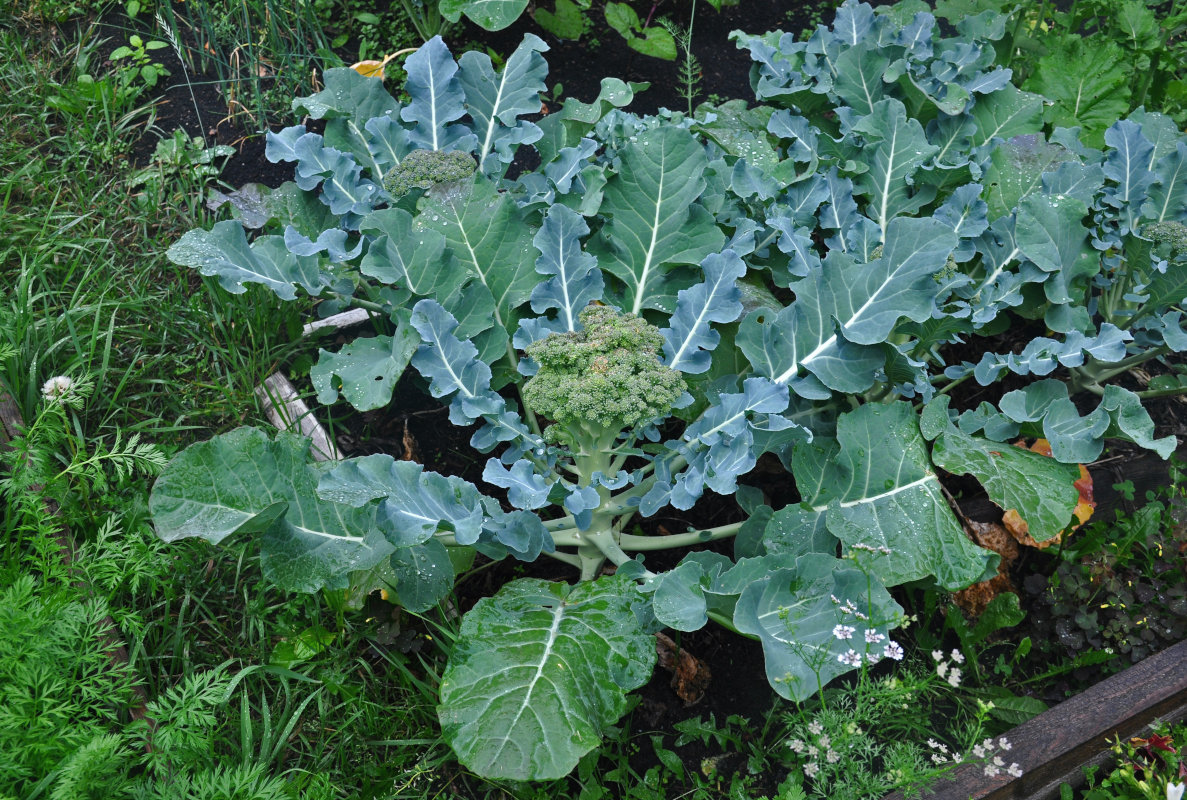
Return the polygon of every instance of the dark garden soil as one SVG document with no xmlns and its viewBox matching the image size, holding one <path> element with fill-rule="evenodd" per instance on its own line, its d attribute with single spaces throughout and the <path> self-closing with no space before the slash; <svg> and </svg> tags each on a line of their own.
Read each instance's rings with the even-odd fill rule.
<svg viewBox="0 0 1187 800">
<path fill-rule="evenodd" d="M 650 82 L 651 88 L 637 96 L 630 109 L 646 114 L 660 108 L 685 109 L 676 65 L 636 53 L 594 13 L 594 28 L 582 43 L 560 41 L 525 21 L 497 34 L 461 28 L 450 43 L 479 42 L 507 55 L 529 30 L 548 42 L 549 84 L 563 84 L 563 96 L 589 101 L 596 97 L 603 76 Z M 760 720 L 775 698 L 765 679 L 760 645 L 712 627 L 678 639 L 676 645 L 702 659 L 713 678 L 704 697 L 690 705 L 669 686 L 673 676 L 660 670 L 643 692 L 631 719 L 632 731 L 652 730 L 670 732 L 674 721 L 713 714 L 719 722 L 734 713 Z M 497 497 L 499 489 L 481 485 L 483 460 L 467 444 L 472 431 L 449 425 L 444 407 L 429 397 L 414 377 L 400 381 L 392 405 L 381 412 L 347 415 L 336 425 L 344 451 L 350 455 L 377 452 L 418 459 L 436 471 L 463 476 Z M 225 100 L 214 83 L 192 75 L 187 87 L 181 66 L 171 49 L 154 52 L 173 74 L 154 112 L 153 127 L 131 152 L 132 160 L 142 165 L 151 155 L 158 137 L 180 128 L 209 141 L 235 145 L 236 153 L 225 166 L 221 181 L 234 188 L 253 181 L 275 187 L 292 177 L 292 165 L 275 165 L 264 159 L 264 137 L 244 132 L 243 119 L 229 117 Z M 717 14 L 707 3 L 698 3 L 693 49 L 704 69 L 698 100 L 751 99 L 748 55 L 726 39 L 732 29 L 756 33 L 778 29 L 797 32 L 817 24 L 816 6 L 780 0 L 746 0 Z M 1118 447 L 1091 468 L 1100 517 L 1128 505 L 1111 487 L 1122 479 L 1135 481 L 1137 498 L 1167 482 L 1165 463 L 1133 447 Z M 643 522 L 645 532 L 657 534 L 724 524 L 743 518 L 735 500 L 709 494 L 690 512 L 667 511 Z M 568 567 L 544 559 L 529 566 L 508 560 L 459 585 L 461 612 L 508 580 L 523 575 L 575 578 Z M 789 478 L 769 456 L 746 481 L 758 485 L 781 505 L 798 500 Z M 1187 403 L 1164 399 L 1149 405 L 1160 435 L 1187 436 Z M 967 517 L 985 521 L 999 515 L 974 483 L 953 481 L 951 487 Z M 995 402 L 1003 392 L 1017 387 L 1008 380 L 992 387 L 963 386 L 954 395 L 954 407 L 969 408 L 984 400 Z M 1054 701 L 1101 676 L 1099 667 L 1057 681 L 1045 690 L 1043 700 Z M 1052 570 L 1051 557 L 1033 552 L 1016 565 L 1015 586 L 1025 586 L 1029 575 Z M 1021 326 L 991 343 L 997 353 L 1021 349 L 1033 336 Z M 655 12 L 686 24 L 688 4 L 657 0 Z M 690 769 L 698 770 L 700 758 L 717 754 L 682 747 Z M 1042 637 L 1044 628 L 1025 622 L 1008 635 Z M 103 33 L 113 39 L 107 52 L 128 37 L 122 24 Z M 650 568 L 675 562 L 682 554 L 649 557 Z M 953 352 L 959 358 L 977 362 L 980 352 Z M 651 750 L 644 746 L 640 764 L 646 766 Z M 745 767 L 741 763 L 720 765 L 729 770 Z M 279 125 L 296 123 L 296 119 L 278 119 Z"/>
</svg>

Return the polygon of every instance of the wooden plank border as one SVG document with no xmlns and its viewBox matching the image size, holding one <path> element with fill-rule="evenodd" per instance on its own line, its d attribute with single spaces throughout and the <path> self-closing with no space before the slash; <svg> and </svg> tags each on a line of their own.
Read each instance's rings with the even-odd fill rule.
<svg viewBox="0 0 1187 800">
<path fill-rule="evenodd" d="M 1138 734 L 1157 718 L 1172 724 L 1187 717 L 1187 642 L 1182 642 L 1148 658 L 1056 706 L 1005 734 L 1013 748 L 1002 757 L 1020 765 L 1024 776 L 1014 780 L 1005 775 L 986 777 L 981 764 L 966 764 L 932 788 L 935 792 L 922 795 L 933 800 L 1051 800 L 1059 797 L 1059 786 L 1065 782 L 1077 786 L 1082 784 L 1081 766 L 1107 763 L 1113 756 L 1109 745 L 1117 736 L 1123 740 Z M 883 800 L 903 800 L 903 794 L 896 792 Z"/>
</svg>

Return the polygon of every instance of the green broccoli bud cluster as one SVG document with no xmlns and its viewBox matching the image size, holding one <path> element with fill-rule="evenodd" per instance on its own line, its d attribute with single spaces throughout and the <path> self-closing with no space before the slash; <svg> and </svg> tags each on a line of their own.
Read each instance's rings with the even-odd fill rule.
<svg viewBox="0 0 1187 800">
<path fill-rule="evenodd" d="M 1177 255 L 1187 253 L 1187 227 L 1182 223 L 1174 221 L 1164 221 L 1145 226 L 1142 231 L 1142 235 L 1154 242 L 1155 246 L 1168 245 L 1171 253 Z"/>
<path fill-rule="evenodd" d="M 634 314 L 624 314 L 608 307 L 591 305 L 579 314 L 583 329 L 577 332 L 555 333 L 528 346 L 524 352 L 539 365 L 538 372 L 524 385 L 522 397 L 527 407 L 554 422 L 544 433 L 549 440 L 572 445 L 572 438 L 565 430 L 567 426 L 581 426 L 615 432 L 633 428 L 668 413 L 687 387 L 680 373 L 662 364 L 658 354 L 664 342 L 659 330 Z"/>
<path fill-rule="evenodd" d="M 383 179 L 384 187 L 389 194 L 398 197 L 408 193 L 414 188 L 429 189 L 438 184 L 463 180 L 472 176 L 476 169 L 475 159 L 469 154 L 462 151 L 416 150 L 406 155 L 400 163 L 387 172 Z"/>
</svg>

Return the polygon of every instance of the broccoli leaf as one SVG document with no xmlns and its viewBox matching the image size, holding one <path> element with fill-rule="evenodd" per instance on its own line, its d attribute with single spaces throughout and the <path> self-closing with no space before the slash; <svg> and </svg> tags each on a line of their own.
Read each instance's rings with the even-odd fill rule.
<svg viewBox="0 0 1187 800">
<path fill-rule="evenodd" d="M 189 447 L 170 462 L 153 487 L 148 504 L 158 536 L 168 542 L 196 536 L 215 544 L 236 533 L 260 533 L 264 577 L 288 591 L 314 592 L 323 588 L 346 589 L 351 571 L 371 569 L 394 550 L 375 524 L 375 509 L 357 508 L 318 498 L 316 490 L 320 476 L 332 467 L 332 463 L 310 463 L 309 439 L 283 432 L 272 439 L 258 429 L 243 427 Z"/>
<path fill-rule="evenodd" d="M 483 599 L 465 616 L 441 685 L 441 703 L 438 709 L 443 734 L 465 766 L 486 776 L 516 780 L 561 778 L 575 767 L 581 757 L 599 745 L 602 737 L 627 709 L 626 694 L 648 680 L 656 660 L 654 639 L 642 630 L 633 607 L 642 600 L 630 580 L 613 576 L 573 586 L 527 578 L 507 583 L 495 596 Z"/>
<path fill-rule="evenodd" d="M 666 279 L 674 266 L 697 264 L 709 253 L 718 251 L 725 239 L 704 207 L 696 202 L 706 187 L 703 174 L 708 164 L 704 151 L 688 131 L 672 127 L 661 127 L 645 131 L 620 151 L 621 169 L 608 181 L 600 213 L 608 219 L 590 247 L 604 269 L 622 282 L 622 309 L 636 314 L 646 308 L 672 309 L 676 291 Z"/>
</svg>

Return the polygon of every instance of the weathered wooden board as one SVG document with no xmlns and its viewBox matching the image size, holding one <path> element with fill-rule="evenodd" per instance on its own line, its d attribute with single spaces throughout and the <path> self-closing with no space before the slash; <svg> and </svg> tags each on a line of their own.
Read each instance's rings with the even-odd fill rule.
<svg viewBox="0 0 1187 800">
<path fill-rule="evenodd" d="M 312 456 L 318 460 L 338 460 L 340 456 L 336 444 L 323 427 L 313 416 L 307 405 L 299 396 L 292 384 L 281 373 L 273 373 L 256 390 L 256 394 L 270 422 L 279 430 L 291 430 L 312 439 Z"/>
<path fill-rule="evenodd" d="M 1106 763 L 1111 757 L 1110 742 L 1119 737 L 1123 740 L 1138 734 L 1156 718 L 1172 723 L 1187 717 L 1187 642 L 1182 642 L 1098 683 L 1090 689 L 1048 710 L 1006 734 L 1013 748 L 1004 755 L 1021 766 L 1024 775 L 1014 780 L 1003 774 L 993 778 L 985 776 L 982 765 L 968 764 L 957 769 L 951 778 L 936 785 L 933 792 L 925 795 L 930 800 L 1052 800 L 1059 797 L 1059 785 L 1065 781 L 1075 786 L 1082 784 L 1081 766 Z M 902 800 L 901 793 L 894 793 L 883 800 Z"/>
</svg>

